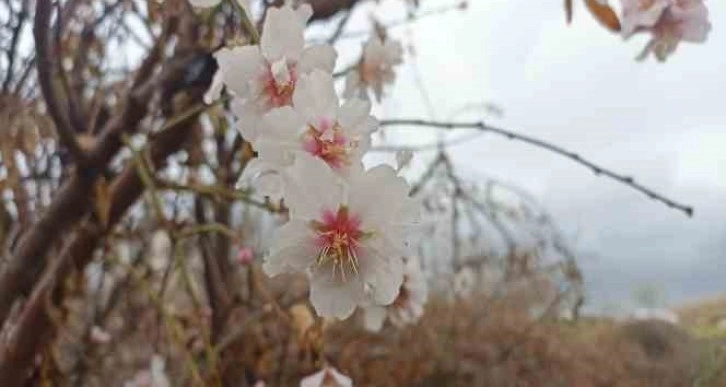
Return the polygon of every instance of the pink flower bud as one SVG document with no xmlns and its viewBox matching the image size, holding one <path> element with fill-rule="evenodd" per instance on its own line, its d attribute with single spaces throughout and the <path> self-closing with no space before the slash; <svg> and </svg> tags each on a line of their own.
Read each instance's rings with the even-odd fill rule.
<svg viewBox="0 0 726 387">
<path fill-rule="evenodd" d="M 238 263 L 242 265 L 248 265 L 252 263 L 254 259 L 254 254 L 253 250 L 249 247 L 243 247 L 239 249 L 236 259 L 237 263 Z"/>
</svg>

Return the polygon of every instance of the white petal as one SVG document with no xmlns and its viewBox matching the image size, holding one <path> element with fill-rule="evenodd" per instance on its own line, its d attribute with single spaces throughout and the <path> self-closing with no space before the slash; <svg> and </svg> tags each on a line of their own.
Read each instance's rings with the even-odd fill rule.
<svg viewBox="0 0 726 387">
<path fill-rule="evenodd" d="M 380 165 L 356 176 L 351 176 L 350 193 L 348 203 L 351 210 L 360 215 L 363 223 L 363 227 L 374 228 L 378 225 L 390 224 L 396 219 L 399 223 L 408 221 L 411 219 L 397 219 L 409 204 L 411 200 L 408 196 L 410 188 L 406 181 L 397 175 L 395 170 L 387 165 Z"/>
<path fill-rule="evenodd" d="M 386 317 L 387 312 L 385 307 L 381 306 L 372 306 L 364 308 L 364 326 L 367 330 L 371 331 L 376 332 L 380 331 L 382 327 Z"/>
<path fill-rule="evenodd" d="M 284 167 L 292 165 L 295 153 L 302 150 L 300 139 L 300 135 L 306 127 L 306 124 L 300 115 L 291 107 L 285 105 L 285 107 L 274 109 L 264 115 L 259 126 L 260 131 L 255 143 L 255 148 L 258 153 L 258 157 L 274 169 L 279 170 Z"/>
<path fill-rule="evenodd" d="M 334 81 L 331 75 L 320 70 L 315 70 L 308 74 L 301 76 L 297 83 L 293 97 L 293 104 L 298 111 L 302 114 L 308 122 L 314 123 L 321 118 L 325 118 L 335 122 L 338 105 L 338 98 L 334 86 Z"/>
<path fill-rule="evenodd" d="M 303 50 L 301 57 L 298 64 L 298 70 L 302 73 L 308 73 L 315 69 L 319 69 L 328 73 L 332 73 L 334 69 L 337 56 L 335 49 L 331 46 L 326 44 L 315 44 L 317 45 L 312 45 Z"/>
<path fill-rule="evenodd" d="M 318 315 L 322 317 L 331 318 L 344 319 L 350 316 L 354 311 L 356 306 L 361 303 L 364 298 L 364 288 L 362 283 L 358 277 L 354 277 L 348 278 L 346 282 L 339 282 L 332 279 L 332 273 L 323 270 L 314 272 L 311 278 L 310 289 L 310 300 Z"/>
<path fill-rule="evenodd" d="M 247 97 L 249 94 L 249 87 L 250 81 L 254 80 L 259 74 L 265 71 L 265 64 L 263 59 L 257 46 L 241 46 L 243 47 L 223 48 L 217 51 L 214 55 L 219 65 L 219 70 L 222 74 L 222 79 L 231 92 L 240 97 Z"/>
<path fill-rule="evenodd" d="M 321 387 L 324 379 L 328 370 L 324 369 L 302 379 L 300 383 L 300 387 Z"/>
<path fill-rule="evenodd" d="M 331 367 L 329 367 L 329 371 L 333 377 L 339 387 L 351 387 L 353 386 L 351 378 L 341 373 L 336 369 Z"/>
<path fill-rule="evenodd" d="M 272 63 L 270 68 L 274 80 L 277 85 L 285 85 L 290 84 L 291 80 L 290 71 L 287 64 L 287 60 L 284 56 L 276 61 Z"/>
<path fill-rule="evenodd" d="M 296 62 L 299 59 L 304 46 L 304 25 L 295 11 L 289 6 L 284 6 L 279 8 L 270 8 L 267 13 L 264 24 L 260 44 L 263 54 L 268 61 L 273 62 L 285 57 Z"/>
<path fill-rule="evenodd" d="M 395 300 L 399 293 L 401 285 L 403 281 L 403 262 L 401 258 L 401 252 L 392 244 L 388 242 L 385 236 L 375 237 L 370 240 L 363 243 L 363 247 L 360 258 L 360 275 L 365 283 L 370 286 L 371 296 L 374 302 L 379 305 L 389 305 Z"/>
<path fill-rule="evenodd" d="M 305 3 L 300 5 L 299 5 L 297 9 L 295 11 L 298 18 L 300 22 L 304 25 L 306 25 L 313 14 L 313 10 L 310 4 Z"/>
<path fill-rule="evenodd" d="M 260 135 L 264 137 L 269 136 L 278 140 L 290 141 L 297 140 L 302 133 L 306 129 L 307 125 L 305 120 L 296 110 L 289 106 L 285 106 L 272 110 L 263 116 Z"/>
<path fill-rule="evenodd" d="M 324 161 L 306 153 L 296 154 L 294 164 L 285 171 L 286 203 L 290 210 L 292 217 L 310 220 L 319 218 L 324 210 L 331 210 L 336 211 L 343 201 L 343 185 L 339 178 L 328 166 Z"/>
<path fill-rule="evenodd" d="M 353 98 L 348 100 L 339 108 L 338 117 L 338 121 L 343 128 L 350 129 L 355 129 L 364 124 L 370 116 L 371 104 L 369 101 Z M 375 127 L 370 128 L 370 124 L 364 127 L 364 131 L 371 130 L 368 132 L 375 130 Z M 377 123 L 377 121 L 369 121 L 373 123 Z"/>
<path fill-rule="evenodd" d="M 276 167 L 276 166 L 262 160 L 258 157 L 250 161 L 245 168 L 236 185 L 240 188 L 245 182 L 250 182 L 254 183 L 255 191 L 261 195 L 269 198 L 274 201 L 278 201 L 282 198 L 284 191 L 284 182 Z"/>
<path fill-rule="evenodd" d="M 231 103 L 230 106 L 232 112 L 237 118 L 236 127 L 244 139 L 249 142 L 254 146 L 259 133 L 261 122 L 261 117 L 253 103 L 249 101 L 245 101 L 239 98 L 234 98 Z"/>
<path fill-rule="evenodd" d="M 314 263 L 317 251 L 314 241 L 315 236 L 307 222 L 294 219 L 277 229 L 273 238 L 273 246 L 268 256 L 265 257 L 263 269 L 268 276 L 275 276 L 287 272 L 296 272 L 303 271 L 309 266 Z"/>
</svg>

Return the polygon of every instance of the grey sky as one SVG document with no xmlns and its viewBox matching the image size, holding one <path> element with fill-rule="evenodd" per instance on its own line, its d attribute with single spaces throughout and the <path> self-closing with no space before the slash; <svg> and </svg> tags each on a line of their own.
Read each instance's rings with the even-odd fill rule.
<svg viewBox="0 0 726 387">
<path fill-rule="evenodd" d="M 487 118 L 496 124 L 560 144 L 619 172 L 631 174 L 642 183 L 677 200 L 696 206 L 696 215 L 692 220 L 612 181 L 596 177 L 583 167 L 542 150 L 488 135 L 459 146 L 453 157 L 460 170 L 492 176 L 517 185 L 536 195 L 583 250 L 588 252 L 581 262 L 595 307 L 626 299 L 639 284 L 651 283 L 661 287 L 668 301 L 675 302 L 726 291 L 726 129 L 726 108 L 722 91 L 726 83 L 726 53 L 719 48 L 726 46 L 726 1 L 707 1 L 713 26 L 707 45 L 682 44 L 665 65 L 651 59 L 643 63 L 633 60 L 647 40 L 645 36 L 625 42 L 598 26 L 582 6 L 577 8 L 573 25 L 566 27 L 560 1 L 530 0 L 470 0 L 467 12 L 451 12 L 393 30 L 396 36 L 415 43 L 417 69 L 435 110 L 428 111 L 416 85 L 415 73 L 410 62 L 400 71 L 401 76 L 390 97 L 379 110 L 383 117 L 430 117 L 444 119 L 466 104 L 492 102 L 504 109 L 504 118 Z M 399 0 L 383 1 L 381 17 L 395 20 L 403 15 Z M 435 135 L 407 131 L 405 137 L 392 137 L 410 143 L 430 140 Z M 427 0 L 421 2 L 425 10 L 454 2 Z M 365 12 L 352 28 L 365 23 Z"/>
</svg>

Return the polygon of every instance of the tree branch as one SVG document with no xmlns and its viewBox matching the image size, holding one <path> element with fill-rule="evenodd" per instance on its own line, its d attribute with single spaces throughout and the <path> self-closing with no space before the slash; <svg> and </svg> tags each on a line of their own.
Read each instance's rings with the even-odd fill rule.
<svg viewBox="0 0 726 387">
<path fill-rule="evenodd" d="M 132 161 L 110 186 L 110 208 L 108 225 L 99 225 L 97 221 L 89 217 L 78 229 L 55 260 L 46 269 L 18 319 L 16 331 L 0 349 L 0 386 L 14 387 L 22 385 L 40 349 L 47 345 L 59 327 L 48 307 L 58 307 L 62 299 L 63 280 L 73 268 L 83 268 L 91 260 L 94 251 L 108 231 L 121 220 L 125 213 L 138 199 L 144 191 L 144 185 L 137 169 Z M 149 153 L 153 164 L 162 164 L 167 157 L 180 149 L 189 137 L 197 116 L 192 116 L 172 129 L 160 133 L 152 142 Z"/>
<path fill-rule="evenodd" d="M 73 159 L 79 166 L 85 167 L 87 163 L 87 157 L 78 143 L 75 135 L 76 131 L 72 127 L 67 112 L 61 107 L 59 93 L 56 87 L 57 82 L 54 78 L 54 71 L 57 67 L 52 60 L 49 37 L 51 13 L 53 8 L 50 0 L 37 0 L 35 18 L 33 30 L 37 62 L 38 82 L 50 115 L 54 121 L 59 138 L 63 146 L 67 148 Z"/>
<path fill-rule="evenodd" d="M 671 208 L 681 211 L 689 217 L 693 216 L 694 211 L 693 207 L 676 202 L 639 183 L 631 176 L 623 175 L 596 164 L 584 158 L 578 154 L 551 143 L 536 138 L 488 125 L 483 122 L 452 122 L 430 121 L 415 119 L 392 119 L 381 121 L 381 127 L 388 126 L 420 126 L 444 129 L 454 129 L 465 128 L 474 129 L 499 135 L 507 138 L 511 140 L 515 140 L 539 147 L 569 159 L 588 168 L 596 175 L 602 175 L 619 182 L 640 192 L 652 199 L 660 202 Z"/>
<path fill-rule="evenodd" d="M 140 121 L 145 117 L 148 109 L 148 101 L 161 84 L 167 79 L 177 77 L 176 73 L 185 71 L 183 66 L 169 66 L 154 78 L 153 71 L 161 57 L 162 38 L 156 47 L 147 57 L 137 73 L 132 87 L 127 96 L 124 108 L 105 125 L 95 147 L 88 154 L 90 169 L 83 174 L 73 174 L 57 191 L 51 204 L 33 225 L 23 234 L 12 252 L 12 257 L 4 267 L 0 275 L 0 325 L 5 321 L 12 305 L 18 297 L 28 294 L 37 280 L 45 265 L 45 259 L 48 249 L 64 235 L 63 230 L 69 229 L 89 211 L 88 198 L 92 196 L 93 183 L 97 174 L 104 170 L 122 146 L 121 134 L 136 131 Z"/>
</svg>

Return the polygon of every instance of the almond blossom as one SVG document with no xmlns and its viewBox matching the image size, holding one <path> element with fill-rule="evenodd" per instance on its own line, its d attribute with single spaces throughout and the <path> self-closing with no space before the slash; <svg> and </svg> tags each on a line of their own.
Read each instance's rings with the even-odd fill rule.
<svg viewBox="0 0 726 387">
<path fill-rule="evenodd" d="M 284 172 L 286 188 L 285 199 L 290 211 L 290 221 L 277 230 L 270 253 L 265 259 L 263 268 L 268 275 L 273 276 L 288 272 L 308 272 L 311 282 L 310 297 L 317 314 L 323 317 L 346 318 L 352 314 L 356 306 L 373 304 L 388 305 L 396 299 L 403 277 L 402 256 L 408 256 L 411 234 L 419 216 L 417 203 L 408 196 L 409 186 L 389 165 L 380 165 L 366 171 L 355 171 L 343 180 L 322 160 L 307 154 L 301 154 L 296 157 L 293 165 Z"/>
<path fill-rule="evenodd" d="M 651 32 L 652 38 L 638 57 L 642 60 L 652 52 L 658 60 L 663 61 L 674 52 L 681 41 L 700 43 L 705 41 L 711 28 L 711 24 L 708 20 L 708 11 L 703 0 L 621 0 L 623 5 L 622 30 L 623 36 L 627 38 L 638 32 Z"/>
<path fill-rule="evenodd" d="M 406 259 L 404 270 L 404 278 L 398 294 L 393 303 L 387 306 L 376 305 L 365 308 L 364 321 L 366 329 L 373 331 L 379 331 L 387 318 L 395 326 L 399 328 L 416 321 L 423 315 L 423 307 L 427 297 L 428 290 L 426 280 L 420 266 L 418 259 L 412 258 Z"/>
<path fill-rule="evenodd" d="M 380 102 L 383 92 L 384 85 L 392 84 L 395 80 L 394 66 L 402 63 L 403 49 L 400 43 L 391 39 L 386 39 L 385 44 L 375 33 L 364 46 L 362 58 L 356 69 L 350 71 L 347 76 L 346 81 L 344 95 L 347 98 L 354 96 L 367 99 L 368 97 L 368 89 L 372 90 L 376 98 L 376 100 Z"/>
<path fill-rule="evenodd" d="M 248 167 L 246 175 L 277 171 L 292 164 L 296 154 L 307 153 L 324 161 L 330 168 L 343 175 L 348 174 L 351 169 L 362 169 L 361 157 L 370 145 L 370 134 L 378 127 L 378 121 L 369 114 L 372 105 L 367 101 L 356 99 L 350 99 L 341 106 L 335 91 L 332 75 L 317 69 L 308 75 L 303 75 L 298 82 L 293 98 L 293 107 L 288 106 L 272 110 L 263 117 L 260 126 L 261 131 L 256 142 L 257 157 Z M 259 192 L 269 196 L 275 196 L 275 192 L 263 189 Z M 282 185 L 278 184 L 272 186 L 280 189 Z"/>
<path fill-rule="evenodd" d="M 341 373 L 336 369 L 326 365 L 323 369 L 316 373 L 306 377 L 301 380 L 300 387 L 352 387 L 353 385 L 352 380 L 347 376 Z"/>
<path fill-rule="evenodd" d="M 260 45 L 219 49 L 215 54 L 222 80 L 228 91 L 236 97 L 231 104 L 232 110 L 239 120 L 238 127 L 245 139 L 254 143 L 258 133 L 257 124 L 261 116 L 272 109 L 290 105 L 297 82 L 300 76 L 316 69 L 331 73 L 334 67 L 337 54 L 330 45 L 313 45 L 304 49 L 304 28 L 312 13 L 311 7 L 306 3 L 295 10 L 289 5 L 278 8 L 269 8 L 264 22 Z"/>
</svg>

